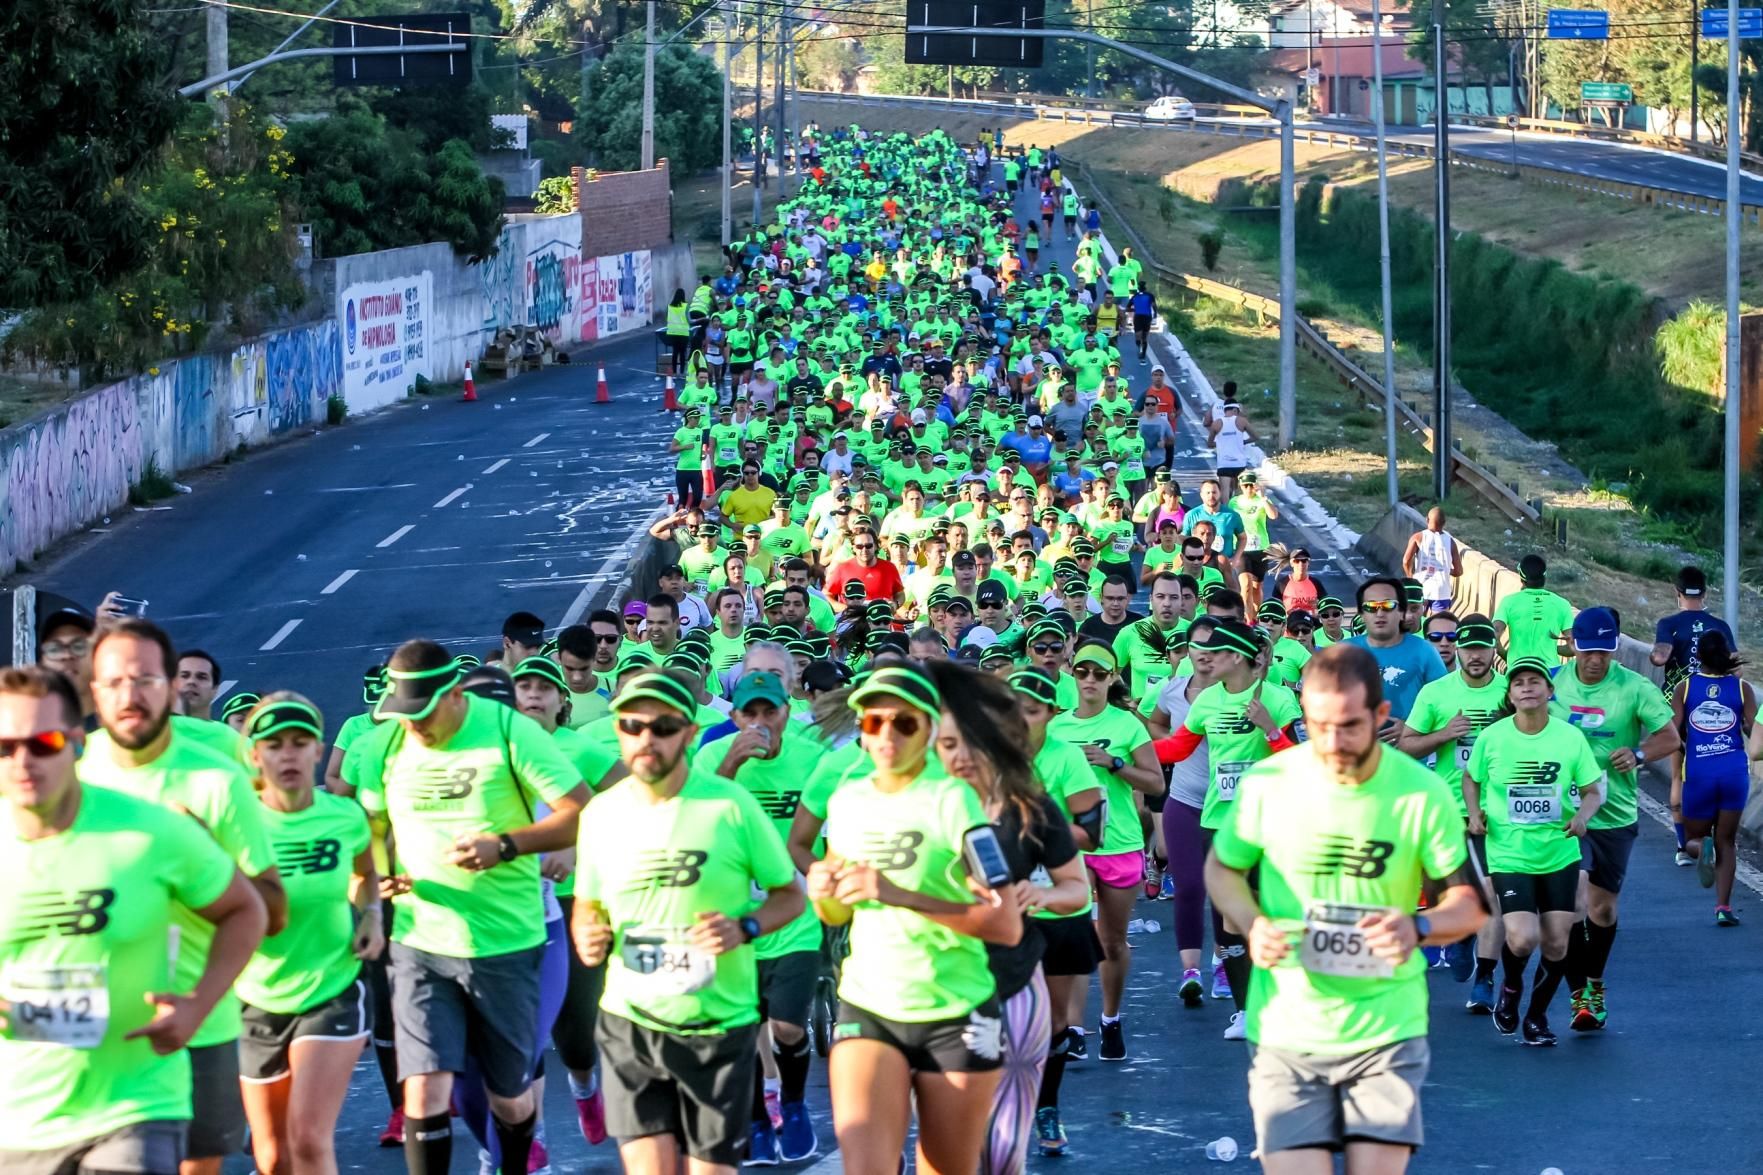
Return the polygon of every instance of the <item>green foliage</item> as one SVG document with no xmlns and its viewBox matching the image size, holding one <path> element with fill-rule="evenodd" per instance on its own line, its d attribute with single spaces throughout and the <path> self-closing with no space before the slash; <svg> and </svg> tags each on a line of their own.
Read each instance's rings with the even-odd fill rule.
<svg viewBox="0 0 1763 1175">
<path fill-rule="evenodd" d="M 348 415 L 348 408 L 345 398 L 340 394 L 332 394 L 327 398 L 326 407 L 327 424 L 334 426 L 344 423 Z"/>
<path fill-rule="evenodd" d="M 332 118 L 297 122 L 288 130 L 287 145 L 294 155 L 295 199 L 317 227 L 319 249 L 329 257 L 443 240 L 474 261 L 494 254 L 503 222 L 504 187 L 498 178 L 484 176 L 466 140 L 449 139 L 431 154 L 423 150 L 418 134 L 388 126 L 385 119 L 354 98 L 345 98 Z"/>
<path fill-rule="evenodd" d="M 1225 238 L 1223 230 L 1215 228 L 1196 234 L 1196 240 L 1200 248 L 1202 263 L 1209 272 L 1215 272 Z"/>
<path fill-rule="evenodd" d="M 129 488 L 129 499 L 131 504 L 140 506 L 171 497 L 176 493 L 172 478 L 160 468 L 156 456 L 149 456 L 140 479 Z"/>
<path fill-rule="evenodd" d="M 30 308 L 83 298 L 141 265 L 154 246 L 153 220 L 136 186 L 157 161 L 184 103 L 163 82 L 165 48 L 147 34 L 140 5 L 123 0 L 15 0 L 0 23 L 0 59 L 6 62 L 8 83 L 0 88 L 0 306 Z"/>
<path fill-rule="evenodd" d="M 863 62 L 857 50 L 859 42 L 853 39 L 811 38 L 797 48 L 796 61 L 801 80 L 805 87 L 843 92 L 853 87 Z"/>
<path fill-rule="evenodd" d="M 165 356 L 199 348 L 215 327 L 231 327 L 237 335 L 257 334 L 277 311 L 300 304 L 306 295 L 291 264 L 297 248 L 290 232 L 291 157 L 283 145 L 284 132 L 236 100 L 225 128 L 216 127 L 210 107 L 190 103 L 160 166 L 138 186 L 137 200 L 150 219 L 147 250 L 140 265 L 82 299 L 45 306 L 27 317 L 5 340 L 6 353 L 60 366 L 80 366 L 87 381 L 135 371 Z"/>
<path fill-rule="evenodd" d="M 570 176 L 560 176 L 542 180 L 536 194 L 536 209 L 538 213 L 550 215 L 574 211 L 576 206 L 574 183 Z"/>
<path fill-rule="evenodd" d="M 1726 319 L 1724 307 L 1698 299 L 1661 326 L 1654 337 L 1654 348 L 1659 360 L 1661 373 L 1666 380 L 1680 387 L 1713 394 L 1724 393 L 1724 342 Z"/>
<path fill-rule="evenodd" d="M 394 89 L 378 88 L 365 91 L 365 99 L 370 109 L 383 118 L 388 126 L 407 131 L 424 153 L 435 153 L 450 140 L 462 140 L 475 152 L 487 152 L 497 145 L 490 120 L 493 110 L 490 94 L 480 82 L 464 89 L 442 86 L 426 86 Z"/>
<path fill-rule="evenodd" d="M 569 140 L 552 138 L 529 138 L 529 153 L 542 162 L 542 174 L 545 178 L 568 177 L 572 168 L 580 162 L 578 149 Z"/>
<path fill-rule="evenodd" d="M 655 157 L 668 159 L 675 174 L 691 174 L 719 164 L 721 160 L 721 73 L 708 57 L 676 43 L 655 54 Z M 632 170 L 640 165 L 644 61 L 641 44 L 623 43 L 595 66 L 588 81 L 589 101 L 575 128 L 576 145 L 606 170 Z"/>
<path fill-rule="evenodd" d="M 1179 202 L 1175 192 L 1168 188 L 1160 186 L 1158 190 L 1158 214 L 1161 221 L 1167 226 L 1173 225 L 1179 213 Z"/>
</svg>

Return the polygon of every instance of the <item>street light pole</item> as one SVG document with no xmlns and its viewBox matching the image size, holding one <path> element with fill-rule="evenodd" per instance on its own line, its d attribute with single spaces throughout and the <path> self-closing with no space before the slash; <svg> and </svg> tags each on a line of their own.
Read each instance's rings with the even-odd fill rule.
<svg viewBox="0 0 1763 1175">
<path fill-rule="evenodd" d="M 655 0 L 648 0 L 646 20 L 641 149 L 641 169 L 651 170 L 655 163 L 654 140 L 655 93 L 655 39 L 656 7 Z"/>
<path fill-rule="evenodd" d="M 1382 48 L 1380 0 L 1372 0 L 1374 93 L 1373 101 L 1378 180 L 1378 209 L 1380 240 L 1381 318 L 1385 399 L 1386 494 L 1389 506 L 1394 507 L 1399 499 L 1395 365 L 1393 346 L 1392 275 L 1389 218 L 1386 142 L 1386 122 L 1381 55 Z"/>
<path fill-rule="evenodd" d="M 1728 0 L 1727 139 L 1725 292 L 1726 319 L 1723 498 L 1723 616 L 1736 634 L 1739 620 L 1740 562 L 1740 524 L 1741 384 L 1740 256 L 1741 194 L 1740 145 L 1742 130 L 1739 78 L 1739 62 L 1741 46 L 1740 0 Z"/>
<path fill-rule="evenodd" d="M 1434 469 L 1434 496 L 1442 503 L 1448 495 L 1452 472 L 1452 436 L 1450 243 L 1451 239 L 1449 196 L 1448 62 L 1443 23 L 1433 24 L 1435 83 L 1435 322 L 1433 461 Z"/>
<path fill-rule="evenodd" d="M 722 114 L 721 221 L 721 243 L 726 250 L 732 239 L 732 186 L 733 179 L 731 131 L 732 111 L 732 64 L 735 53 L 735 26 L 727 17 L 725 12 L 723 42 Z"/>
</svg>

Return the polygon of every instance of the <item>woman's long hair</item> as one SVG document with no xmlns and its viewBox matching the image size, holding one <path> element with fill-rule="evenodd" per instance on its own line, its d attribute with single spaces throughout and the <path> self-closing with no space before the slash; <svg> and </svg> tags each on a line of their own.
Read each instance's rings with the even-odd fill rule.
<svg viewBox="0 0 1763 1175">
<path fill-rule="evenodd" d="M 1034 771 L 1032 758 L 1027 750 L 1028 728 L 1019 711 L 1015 694 L 1005 681 L 947 660 L 934 659 L 924 663 L 924 668 L 939 691 L 945 711 L 953 718 L 970 748 L 991 769 L 993 794 L 1001 807 L 1014 808 L 1025 837 L 1038 841 L 1034 831 L 1039 823 L 1040 801 L 1046 792 Z"/>
</svg>

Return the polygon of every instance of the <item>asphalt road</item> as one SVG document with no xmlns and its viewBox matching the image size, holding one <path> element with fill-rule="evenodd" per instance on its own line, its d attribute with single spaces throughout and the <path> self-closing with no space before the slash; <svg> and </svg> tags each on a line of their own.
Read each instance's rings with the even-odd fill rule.
<svg viewBox="0 0 1763 1175">
<path fill-rule="evenodd" d="M 241 684 L 302 688 L 337 721 L 357 708 L 359 671 L 408 635 L 431 635 L 463 650 L 492 645 L 505 612 L 528 607 L 555 625 L 608 594 L 669 480 L 647 337 L 601 349 L 616 402 L 594 406 L 591 362 L 489 386 L 478 405 L 431 399 L 267 451 L 193 479 L 194 494 L 116 520 L 107 533 L 72 544 L 37 582 L 90 601 L 112 586 L 144 597 L 181 644 L 205 644 Z M 1763 1170 L 1763 1153 L 1746 1109 L 1763 1099 L 1756 1029 L 1746 1017 L 1763 999 L 1752 925 L 1727 933 L 1712 927 L 1708 896 L 1670 862 L 1670 835 L 1649 813 L 1643 821 L 1609 978 L 1611 1027 L 1599 1036 L 1566 1038 L 1557 1050 L 1524 1050 L 1461 1009 L 1465 990 L 1442 972 L 1431 975 L 1433 1068 L 1425 1095 L 1429 1143 L 1412 1168 L 1421 1172 L 1482 1171 L 1526 1175 L 1553 1165 L 1568 1175 L 1669 1170 L 1687 1174 Z M 1230 1005 L 1211 1001 L 1189 1012 L 1172 997 L 1179 970 L 1168 905 L 1142 901 L 1139 914 L 1163 923 L 1161 931 L 1138 935 L 1125 1015 L 1132 1049 L 1128 1064 L 1071 1066 L 1062 1097 L 1072 1148 L 1068 1160 L 1031 1160 L 1032 1171 L 1112 1169 L 1205 1170 L 1204 1144 L 1229 1134 L 1247 1155 L 1254 1139 L 1244 1094 L 1245 1047 L 1220 1039 Z M 404 1171 L 400 1152 L 374 1146 L 388 1108 L 373 1062 L 363 1059 L 345 1105 L 337 1139 L 342 1170 L 388 1175 Z M 613 1147 L 588 1148 L 578 1137 L 566 1087 L 554 1080 L 545 1093 L 554 1172 L 618 1171 Z M 1187 484 L 1210 463 L 1190 422 L 1184 425 L 1178 464 Z M 833 1151 L 822 1063 L 814 1063 L 810 1094 L 825 1151 Z M 1756 913 L 1756 873 L 1736 894 L 1740 916 Z M 803 1169 L 826 1175 L 843 1170 L 836 1152 Z M 1276 522 L 1275 537 L 1315 542 L 1307 533 Z M 464 1142 L 456 1147 L 455 1172 L 475 1170 Z M 243 1156 L 228 1163 L 230 1175 L 251 1170 Z M 1556 1002 L 1557 1024 L 1566 1025 L 1565 995 Z"/>
</svg>

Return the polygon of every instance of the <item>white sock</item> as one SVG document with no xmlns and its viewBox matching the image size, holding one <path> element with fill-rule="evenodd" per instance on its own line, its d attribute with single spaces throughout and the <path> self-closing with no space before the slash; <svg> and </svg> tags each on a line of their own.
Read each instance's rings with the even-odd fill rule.
<svg viewBox="0 0 1763 1175">
<path fill-rule="evenodd" d="M 1120 1018 L 1118 1015 L 1111 1017 L 1104 1015 L 1100 1019 L 1100 1023 L 1105 1026 L 1119 1023 Z"/>
<path fill-rule="evenodd" d="M 585 1100 L 593 1096 L 598 1089 L 599 1085 L 596 1073 L 590 1071 L 588 1078 L 584 1081 L 579 1079 L 571 1072 L 568 1077 L 568 1084 L 573 1098 L 580 1100 Z"/>
<path fill-rule="evenodd" d="M 781 1093 L 781 1078 L 764 1078 L 763 1086 L 765 1093 Z"/>
</svg>

